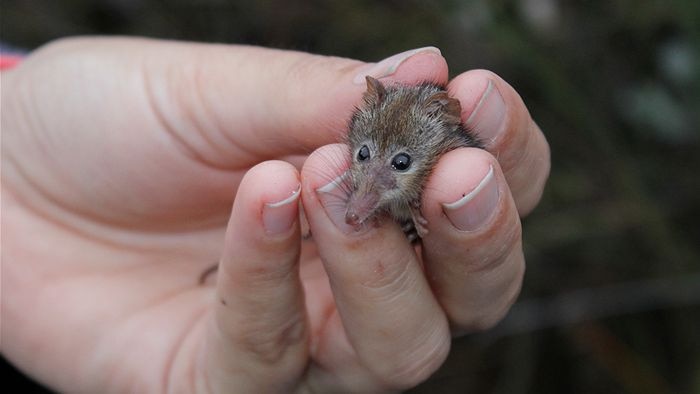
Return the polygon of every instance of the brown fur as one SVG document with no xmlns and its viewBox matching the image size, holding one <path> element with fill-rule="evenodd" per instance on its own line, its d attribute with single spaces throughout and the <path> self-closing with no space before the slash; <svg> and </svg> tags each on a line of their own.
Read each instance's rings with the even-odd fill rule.
<svg viewBox="0 0 700 394">
<path fill-rule="evenodd" d="M 426 222 L 420 213 L 420 202 L 426 182 L 441 155 L 458 147 L 480 147 L 479 142 L 461 124 L 461 107 L 459 101 L 448 96 L 444 87 L 430 83 L 424 83 L 416 86 L 398 85 L 385 86 L 376 79 L 367 76 L 367 90 L 363 97 L 364 103 L 354 114 L 350 122 L 347 140 L 352 161 L 349 173 L 350 192 L 346 220 L 349 224 L 360 225 L 374 218 L 377 214 L 386 213 L 401 224 L 412 222 L 418 234 L 422 236 L 427 231 Z M 391 161 L 398 153 L 407 153 L 411 158 L 411 167 L 403 172 L 392 169 Z M 364 161 L 358 160 L 358 151 L 365 145 L 369 148 L 370 158 Z"/>
</svg>

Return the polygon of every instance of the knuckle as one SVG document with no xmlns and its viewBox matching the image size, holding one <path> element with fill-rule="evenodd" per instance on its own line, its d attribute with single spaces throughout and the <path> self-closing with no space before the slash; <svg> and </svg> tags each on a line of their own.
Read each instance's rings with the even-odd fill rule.
<svg viewBox="0 0 700 394">
<path fill-rule="evenodd" d="M 393 362 L 386 362 L 386 359 L 381 360 L 382 362 L 377 364 L 375 372 L 379 376 L 386 387 L 401 390 L 413 387 L 428 379 L 444 362 L 450 350 L 450 337 L 448 333 L 442 333 L 424 341 L 415 341 L 417 345 L 413 349 L 392 357 Z"/>
<path fill-rule="evenodd" d="M 466 322 L 459 325 L 462 329 L 471 332 L 480 332 L 489 330 L 496 326 L 508 313 L 515 299 L 512 297 L 503 297 L 496 305 L 489 308 L 479 315 L 473 316 Z"/>
<path fill-rule="evenodd" d="M 505 314 L 505 312 L 502 314 L 504 315 L 492 313 L 477 317 L 467 324 L 462 325 L 463 329 L 469 332 L 481 332 L 486 331 L 494 327 L 502 319 Z"/>
<path fill-rule="evenodd" d="M 307 95 L 307 90 L 311 78 L 317 78 L 319 74 L 318 70 L 326 69 L 329 64 L 328 58 L 320 55 L 292 54 L 290 56 L 296 55 L 296 58 L 292 58 L 283 73 L 284 79 L 290 82 L 284 90 L 286 101 L 297 103 L 296 102 Z"/>
<path fill-rule="evenodd" d="M 468 260 L 463 262 L 465 272 L 471 275 L 480 273 L 482 274 L 498 270 L 502 265 L 507 263 L 512 255 L 516 253 L 522 253 L 522 226 L 516 211 L 511 215 L 504 215 L 493 225 L 493 231 L 485 232 L 483 242 L 484 247 L 470 255 Z"/>
<path fill-rule="evenodd" d="M 298 107 L 299 102 L 309 102 L 308 98 L 314 89 L 322 88 L 332 86 L 337 83 L 339 77 L 345 74 L 362 63 L 358 61 L 354 60 L 330 56 L 304 54 L 296 52 L 288 52 L 289 58 L 285 63 L 284 70 L 281 75 L 286 82 L 284 91 L 280 92 L 282 101 L 288 105 L 292 105 Z M 327 105 L 324 101 L 320 100 L 317 105 Z"/>
<path fill-rule="evenodd" d="M 279 362 L 285 355 L 290 348 L 304 341 L 306 337 L 306 325 L 303 319 L 299 317 L 296 317 L 283 324 L 273 327 L 266 325 L 263 327 L 251 327 L 246 331 L 239 334 L 237 342 L 243 351 L 265 364 L 274 364 Z"/>
<path fill-rule="evenodd" d="M 461 310 L 451 313 L 451 320 L 455 328 L 461 333 L 481 332 L 492 328 L 500 321 L 503 316 L 500 312 L 500 307 L 496 313 L 496 309 L 490 304 L 489 307 L 476 311 L 472 310 L 467 312 L 468 311 Z"/>
<path fill-rule="evenodd" d="M 450 311 L 450 319 L 455 327 L 459 328 L 461 331 L 472 332 L 484 331 L 492 328 L 500 322 L 507 314 L 519 295 L 522 285 L 525 269 L 524 259 L 520 250 L 516 249 L 512 255 L 507 258 L 508 262 L 505 271 L 500 272 L 496 271 L 496 275 L 501 276 L 500 280 L 504 288 L 500 286 L 496 289 L 496 296 L 488 297 L 486 302 L 481 302 L 471 307 L 466 307 L 463 305 L 457 310 Z"/>
<path fill-rule="evenodd" d="M 344 244 L 346 249 L 347 261 L 361 261 L 363 264 L 349 264 L 334 266 L 334 276 L 341 278 L 344 282 L 357 287 L 362 296 L 381 302 L 388 302 L 387 298 L 391 298 L 402 293 L 407 287 L 414 286 L 419 277 L 416 257 L 412 249 L 400 247 L 396 248 L 388 248 L 377 254 L 376 244 L 368 246 L 366 241 L 369 237 L 380 238 L 379 244 L 396 244 L 400 237 L 405 237 L 404 233 L 379 231 L 373 231 L 360 235 Z"/>
<path fill-rule="evenodd" d="M 389 293 L 395 294 L 407 286 L 411 276 L 409 270 L 410 264 L 406 261 L 385 261 L 380 258 L 371 264 L 367 264 L 359 273 L 358 282 L 364 289 L 382 294 Z"/>
</svg>

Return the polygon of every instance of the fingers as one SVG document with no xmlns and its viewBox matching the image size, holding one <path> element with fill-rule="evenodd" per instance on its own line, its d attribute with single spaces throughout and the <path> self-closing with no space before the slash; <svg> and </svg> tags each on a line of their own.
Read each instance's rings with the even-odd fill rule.
<svg viewBox="0 0 700 394">
<path fill-rule="evenodd" d="M 495 158 L 483 150 L 472 148 L 466 148 L 449 152 L 442 157 L 428 183 L 424 193 L 422 211 L 429 223 L 430 231 L 423 240 L 423 251 L 426 273 L 439 300 L 454 328 L 469 331 L 485 329 L 492 326 L 504 316 L 519 292 L 525 267 L 522 249 L 520 219 L 505 179 Z"/>
<path fill-rule="evenodd" d="M 101 38 L 66 38 L 44 47 L 25 60 L 17 71 L 40 67 L 48 59 L 54 59 L 42 72 L 52 76 L 51 69 L 63 65 L 75 74 L 83 75 L 86 65 L 103 71 L 114 78 L 105 84 L 103 75 L 88 76 L 110 87 L 113 97 L 125 98 L 126 103 L 118 102 L 120 106 L 151 112 L 145 118 L 165 130 L 181 150 L 196 159 L 218 168 L 241 167 L 285 155 L 308 152 L 324 144 L 337 141 L 346 128 L 352 111 L 366 88 L 365 74 L 386 82 L 393 81 L 412 83 L 427 81 L 446 83 L 448 74 L 446 61 L 435 47 L 418 48 L 394 55 L 376 63 L 367 63 L 351 59 L 250 46 L 204 44 L 134 38 Z"/>
<path fill-rule="evenodd" d="M 217 275 L 216 306 L 207 346 L 207 361 L 205 373 L 214 392 L 225 392 L 233 390 L 243 392 L 279 391 L 293 383 L 300 377 L 306 364 L 308 335 L 302 288 L 298 273 L 299 240 L 298 205 L 300 186 L 297 171 L 290 164 L 274 161 L 263 163 L 251 169 L 244 178 L 237 193 L 226 235 L 225 244 Z"/>
<path fill-rule="evenodd" d="M 444 360 L 450 347 L 450 335 L 446 318 L 431 291 L 412 247 L 399 227 L 391 221 L 385 221 L 357 232 L 345 225 L 343 205 L 337 202 L 335 193 L 340 193 L 329 181 L 343 172 L 347 165 L 347 157 L 342 145 L 330 145 L 319 149 L 310 156 L 302 171 L 302 197 L 306 214 L 331 284 L 338 310 L 348 337 L 361 362 L 376 377 L 380 377 L 389 388 L 411 387 L 429 376 Z"/>
<path fill-rule="evenodd" d="M 352 111 L 366 88 L 365 75 L 371 75 L 386 81 L 417 82 L 427 80 L 444 83 L 447 79 L 447 65 L 437 49 L 429 47 L 398 54 L 376 64 L 369 64 L 350 59 L 255 47 L 194 44 L 164 44 L 160 42 L 153 49 L 156 53 L 148 55 L 146 70 L 154 105 L 182 142 L 198 157 L 204 157 L 213 164 L 220 167 L 251 164 L 261 160 L 297 153 L 306 154 L 319 146 L 340 140 L 346 129 Z M 176 124 L 184 121 L 189 127 L 181 132 Z"/>
<path fill-rule="evenodd" d="M 466 127 L 474 131 L 485 144 L 485 148 L 497 158 L 510 188 L 521 216 L 530 212 L 540 200 L 550 168 L 550 152 L 546 139 L 539 128 L 532 119 L 522 100 L 515 90 L 497 75 L 485 70 L 473 70 L 459 75 L 450 82 L 449 90 L 453 96 L 459 99 L 462 105 L 462 119 Z"/>
</svg>

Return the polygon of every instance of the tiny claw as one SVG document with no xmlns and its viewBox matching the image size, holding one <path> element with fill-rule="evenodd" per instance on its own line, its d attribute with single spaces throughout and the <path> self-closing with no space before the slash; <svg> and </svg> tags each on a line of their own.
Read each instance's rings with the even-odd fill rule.
<svg viewBox="0 0 700 394">
<path fill-rule="evenodd" d="M 427 224 L 427 220 L 423 219 L 424 223 L 415 222 L 415 229 L 418 236 L 422 238 L 426 235 L 427 235 L 429 231 L 425 224 Z"/>
</svg>

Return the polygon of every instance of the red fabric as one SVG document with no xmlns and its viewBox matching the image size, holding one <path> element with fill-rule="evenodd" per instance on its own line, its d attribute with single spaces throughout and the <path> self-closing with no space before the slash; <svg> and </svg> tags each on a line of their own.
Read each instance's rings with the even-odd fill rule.
<svg viewBox="0 0 700 394">
<path fill-rule="evenodd" d="M 16 55 L 14 55 L 0 54 L 0 70 L 6 70 L 11 68 L 15 66 L 22 60 L 22 56 Z"/>
</svg>

